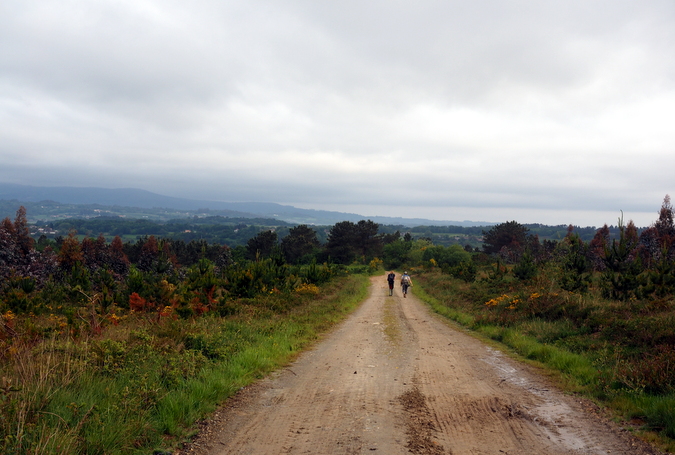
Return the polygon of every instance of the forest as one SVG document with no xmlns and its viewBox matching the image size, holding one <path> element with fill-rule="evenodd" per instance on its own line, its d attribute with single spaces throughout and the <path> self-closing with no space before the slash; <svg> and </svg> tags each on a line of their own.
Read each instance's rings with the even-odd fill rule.
<svg viewBox="0 0 675 455">
<path fill-rule="evenodd" d="M 232 217 L 202 214 L 197 216 L 169 219 L 165 221 L 104 215 L 85 218 L 67 218 L 48 221 L 37 221 L 29 225 L 31 236 L 37 239 L 41 238 L 40 245 L 46 245 L 51 240 L 59 244 L 72 230 L 76 231 L 79 238 L 103 235 L 108 241 L 118 235 L 123 241 L 134 241 L 143 236 L 153 236 L 188 242 L 195 240 L 208 243 L 226 245 L 230 247 L 245 246 L 248 240 L 264 230 L 275 230 L 279 239 L 285 237 L 294 225 L 277 219 Z M 430 240 L 436 245 L 448 246 L 453 245 L 470 246 L 475 249 L 481 249 L 483 232 L 487 226 L 466 227 L 462 226 L 423 226 L 409 227 L 402 225 L 379 225 L 378 230 L 379 234 L 409 233 L 413 239 L 424 238 Z M 543 240 L 562 240 L 567 234 L 568 225 L 550 226 L 539 224 L 524 224 L 529 232 Z M 584 241 L 590 241 L 598 230 L 594 227 L 583 227 L 574 226 L 575 233 Z M 322 244 L 326 243 L 331 226 L 309 226 L 316 232 L 317 240 Z M 618 233 L 618 227 L 609 226 L 610 236 L 615 237 Z"/>
<path fill-rule="evenodd" d="M 667 195 L 653 225 L 642 229 L 619 218 L 615 228 L 606 225 L 589 233 L 573 226 L 550 228 L 510 221 L 477 230 L 473 227 L 454 234 L 480 237 L 480 248 L 469 243 L 440 244 L 434 236 L 447 234 L 442 228 L 428 227 L 412 232 L 368 221 L 345 221 L 323 228 L 300 225 L 225 224 L 219 217 L 164 224 L 170 233 L 217 226 L 244 230 L 248 239 L 236 245 L 158 234 L 158 223 L 139 222 L 134 237 L 124 239 L 116 219 L 68 220 L 49 229 L 68 229 L 68 234 L 47 236 L 28 223 L 24 206 L 0 225 L 0 453 L 141 453 L 173 446 L 189 436 L 193 424 L 238 387 L 271 370 L 364 297 L 367 275 L 392 270 L 410 269 L 420 287 L 415 289 L 437 311 L 558 371 L 581 392 L 596 398 L 666 444 L 675 439 L 675 215 Z M 125 230 L 137 223 L 124 219 Z M 187 399 L 187 393 L 209 395 Z"/>
</svg>

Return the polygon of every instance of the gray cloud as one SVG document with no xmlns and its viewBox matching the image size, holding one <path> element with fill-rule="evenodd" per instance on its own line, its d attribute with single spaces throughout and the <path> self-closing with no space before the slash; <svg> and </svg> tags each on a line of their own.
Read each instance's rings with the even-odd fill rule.
<svg viewBox="0 0 675 455">
<path fill-rule="evenodd" d="M 301 204 L 315 208 L 334 207 L 382 210 L 374 214 L 421 216 L 434 218 L 500 221 L 503 217 L 530 222 L 598 224 L 615 222 L 601 217 L 624 210 L 644 225 L 652 221 L 664 195 L 672 191 L 675 102 L 675 5 L 669 1 L 577 1 L 552 3 L 479 1 L 475 2 L 315 2 L 306 0 L 231 2 L 54 2 L 9 0 L 0 7 L 0 179 L 20 183 L 144 188 L 172 195 L 228 200 L 254 200 Z"/>
</svg>

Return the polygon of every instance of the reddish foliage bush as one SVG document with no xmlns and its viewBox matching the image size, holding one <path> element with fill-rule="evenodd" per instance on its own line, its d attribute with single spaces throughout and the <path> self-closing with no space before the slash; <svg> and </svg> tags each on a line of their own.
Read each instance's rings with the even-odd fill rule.
<svg viewBox="0 0 675 455">
<path fill-rule="evenodd" d="M 135 292 L 130 295 L 129 300 L 129 306 L 132 311 L 141 312 L 148 312 L 154 310 L 156 306 L 155 302 L 150 302 L 143 298 L 137 293 Z"/>
</svg>

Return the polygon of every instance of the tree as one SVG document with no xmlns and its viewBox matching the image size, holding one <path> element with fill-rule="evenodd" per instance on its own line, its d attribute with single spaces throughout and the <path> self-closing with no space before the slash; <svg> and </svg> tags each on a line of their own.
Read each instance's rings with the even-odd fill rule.
<svg viewBox="0 0 675 455">
<path fill-rule="evenodd" d="M 216 266 L 222 270 L 226 269 L 231 266 L 234 262 L 232 251 L 228 246 L 224 245 L 218 247 L 218 253 L 214 262 Z"/>
<path fill-rule="evenodd" d="M 460 246 L 458 245 L 453 245 L 446 247 L 439 245 L 426 248 L 423 252 L 422 259 L 425 264 L 430 262 L 433 259 L 444 271 L 448 271 L 453 267 L 459 266 L 462 262 L 471 262 L 471 255 Z"/>
<path fill-rule="evenodd" d="M 357 255 L 355 247 L 357 239 L 355 224 L 349 221 L 343 221 L 335 224 L 330 230 L 326 245 L 326 252 L 334 262 L 343 264 L 347 264 L 353 261 Z"/>
<path fill-rule="evenodd" d="M 640 234 L 639 241 L 639 248 L 640 256 L 646 268 L 650 268 L 664 260 L 672 260 L 675 255 L 675 231 L 674 210 L 671 204 L 669 195 L 666 195 L 661 207 L 658 220 Z"/>
<path fill-rule="evenodd" d="M 25 278 L 28 282 L 40 284 L 57 270 L 56 258 L 51 248 L 46 247 L 39 252 L 35 249 L 35 241 L 30 235 L 25 209 L 22 205 L 17 211 L 14 223 L 8 217 L 0 222 L 0 279 L 4 279 L 13 275 Z M 0 280 L 0 288 L 2 283 Z"/>
<path fill-rule="evenodd" d="M 608 247 L 610 238 L 610 230 L 606 223 L 602 228 L 598 229 L 595 235 L 589 245 L 589 256 L 594 270 L 601 271 L 605 271 L 605 253 Z"/>
<path fill-rule="evenodd" d="M 58 258 L 59 265 L 64 272 L 70 272 L 75 265 L 81 263 L 83 259 L 83 255 L 81 251 L 80 244 L 76 237 L 76 231 L 71 231 L 66 239 L 64 239 L 60 247 Z"/>
<path fill-rule="evenodd" d="M 675 238 L 675 233 L 674 210 L 670 200 L 670 195 L 665 195 L 662 206 L 659 212 L 659 219 L 654 223 L 654 227 L 658 233 L 658 237 L 662 245 L 667 248 L 670 248 Z"/>
<path fill-rule="evenodd" d="M 659 234 L 657 230 L 653 225 L 641 232 L 639 239 L 638 252 L 645 268 L 650 269 L 662 259 L 663 252 L 666 259 L 668 255 L 668 250 L 661 242 Z"/>
<path fill-rule="evenodd" d="M 601 285 L 603 296 L 607 298 L 621 300 L 628 300 L 636 295 L 636 291 L 640 284 L 638 277 L 643 269 L 637 250 L 638 239 L 637 230 L 632 220 L 625 227 L 622 219 L 619 219 L 619 239 L 614 239 L 605 248 L 604 258 L 605 268 L 601 278 Z"/>
<path fill-rule="evenodd" d="M 146 238 L 138 241 L 143 243 L 140 249 L 140 255 L 136 263 L 139 270 L 143 272 L 152 272 L 160 274 L 168 273 L 174 269 L 177 263 L 175 255 L 171 252 L 169 242 L 165 240 L 158 241 L 153 234 Z"/>
<path fill-rule="evenodd" d="M 115 236 L 110 244 L 109 251 L 108 261 L 106 265 L 115 273 L 121 276 L 126 276 L 129 270 L 130 263 L 129 260 L 124 252 L 123 242 L 119 236 Z"/>
<path fill-rule="evenodd" d="M 290 229 L 289 234 L 282 239 L 281 244 L 281 249 L 287 262 L 294 264 L 303 262 L 307 263 L 311 262 L 311 258 L 320 246 L 316 232 L 308 226 L 303 224 Z"/>
<path fill-rule="evenodd" d="M 5 218 L 0 224 L 0 276 L 8 276 L 11 270 L 24 272 L 29 268 L 34 257 L 34 240 L 30 235 L 26 215 L 26 208 L 22 206 L 17 210 L 15 220 L 13 224 L 9 218 Z"/>
<path fill-rule="evenodd" d="M 401 235 L 399 230 L 398 230 L 393 233 L 385 233 L 380 235 L 380 238 L 383 245 L 387 245 L 397 241 L 401 238 Z"/>
<path fill-rule="evenodd" d="M 15 231 L 14 226 L 9 218 L 5 218 L 0 224 L 0 277 L 5 277 L 10 275 L 10 270 L 16 266 L 17 258 L 17 252 Z"/>
<path fill-rule="evenodd" d="M 493 226 L 489 231 L 483 231 L 483 251 L 488 254 L 497 254 L 505 248 L 514 252 L 520 253 L 526 245 L 528 240 L 528 228 L 515 221 L 510 221 Z"/>
<path fill-rule="evenodd" d="M 326 252 L 335 262 L 347 264 L 359 258 L 366 262 L 382 254 L 382 243 L 378 235 L 379 225 L 370 220 L 362 220 L 355 224 L 349 221 L 345 221 L 337 223 L 331 228 L 326 245 Z"/>
<path fill-rule="evenodd" d="M 526 281 L 530 280 L 536 276 L 537 272 L 537 267 L 532 254 L 527 250 L 521 257 L 519 261 L 513 269 L 513 273 L 515 277 L 522 281 Z"/>
<path fill-rule="evenodd" d="M 153 235 L 151 235 L 144 240 L 140 249 L 141 251 L 139 259 L 138 257 L 137 265 L 138 269 L 144 272 L 148 272 L 152 270 L 154 262 L 155 264 L 160 256 L 158 240 Z"/>
<path fill-rule="evenodd" d="M 18 248 L 18 251 L 24 258 L 29 256 L 34 244 L 34 240 L 30 235 L 26 214 L 26 210 L 24 206 L 20 206 L 16 213 L 16 217 L 14 223 L 14 231 L 16 238 L 16 244 Z"/>
<path fill-rule="evenodd" d="M 383 246 L 383 256 L 384 266 L 389 269 L 396 269 L 405 265 L 408 253 L 412 247 L 412 242 L 399 239 Z"/>
<path fill-rule="evenodd" d="M 370 220 L 361 220 L 356 224 L 357 234 L 357 244 L 356 246 L 359 254 L 368 260 L 381 255 L 382 249 L 382 242 L 378 235 L 379 225 Z"/>
<path fill-rule="evenodd" d="M 277 246 L 277 233 L 271 230 L 267 230 L 259 233 L 254 237 L 248 240 L 246 247 L 247 251 L 247 257 L 252 260 L 256 259 L 258 257 L 270 257 Z"/>
<path fill-rule="evenodd" d="M 105 239 L 102 234 L 95 241 L 88 237 L 84 238 L 81 243 L 81 250 L 83 257 L 83 262 L 90 272 L 93 272 L 98 269 L 105 266 L 105 261 L 108 251 L 108 247 Z"/>
<path fill-rule="evenodd" d="M 590 271 L 591 269 L 588 257 L 588 247 L 576 233 L 572 233 L 570 229 L 568 234 L 558 246 L 558 250 L 560 254 L 561 273 L 560 274 L 560 285 L 562 289 L 572 292 L 584 292 L 588 289 L 591 279 Z"/>
</svg>

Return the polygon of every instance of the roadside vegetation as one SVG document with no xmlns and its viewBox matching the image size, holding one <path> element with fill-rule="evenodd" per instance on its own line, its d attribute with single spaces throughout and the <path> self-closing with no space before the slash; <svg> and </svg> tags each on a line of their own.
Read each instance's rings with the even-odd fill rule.
<svg viewBox="0 0 675 455">
<path fill-rule="evenodd" d="M 667 196 L 656 221 L 648 228 L 639 233 L 633 223 L 619 220 L 617 238 L 611 239 L 607 227 L 601 228 L 589 242 L 583 242 L 571 227 L 562 242 L 541 243 L 517 222 L 503 223 L 486 232 L 483 252 L 471 254 L 471 260 L 460 267 L 440 267 L 432 260 L 414 269 L 417 295 L 424 299 L 438 312 L 473 330 L 508 346 L 521 356 L 538 362 L 557 372 L 569 390 L 587 395 L 611 409 L 617 417 L 630 422 L 643 437 L 657 443 L 669 451 L 675 451 L 675 230 L 673 208 Z"/>
<path fill-rule="evenodd" d="M 331 262 L 317 263 L 318 243 L 306 227 L 295 227 L 281 244 L 268 232 L 252 238 L 238 259 L 223 245 L 184 245 L 149 236 L 129 245 L 117 238 L 108 244 L 103 238 L 78 240 L 74 232 L 58 245 L 41 247 L 30 237 L 23 207 L 13 222 L 5 218 L 0 228 L 0 454 L 142 454 L 171 449 L 190 436 L 197 422 L 240 388 L 289 362 L 296 354 L 358 305 L 366 296 L 370 266 Z M 363 248 L 343 251 L 349 259 Z"/>
<path fill-rule="evenodd" d="M 194 425 L 240 388 L 287 363 L 304 347 L 358 304 L 365 296 L 367 281 L 362 274 L 344 278 L 341 285 L 304 286 L 287 295 L 273 295 L 231 302 L 232 314 L 226 317 L 213 314 L 188 318 L 172 317 L 170 311 L 117 313 L 118 323 L 93 329 L 88 321 L 78 325 L 53 315 L 11 321 L 16 337 L 3 358 L 1 395 L 0 452 L 4 454 L 34 453 L 57 454 L 146 454 L 156 450 L 174 447 L 193 433 Z"/>
<path fill-rule="evenodd" d="M 541 226 L 525 226 L 511 220 L 481 232 L 481 248 L 476 248 L 474 230 L 436 244 L 442 228 L 429 228 L 423 233 L 384 228 L 371 221 L 340 222 L 319 232 L 305 225 L 250 230 L 247 241 L 232 248 L 222 243 L 143 235 L 134 239 L 94 237 L 74 231 L 59 239 L 32 236 L 23 207 L 0 224 L 0 454 L 122 454 L 170 450 L 190 436 L 196 423 L 241 387 L 283 365 L 365 298 L 369 274 L 406 269 L 414 275 L 415 291 L 437 311 L 513 349 L 521 355 L 557 370 L 570 389 L 601 401 L 673 451 L 675 436 L 675 229 L 673 208 L 666 196 L 655 224 L 640 231 L 630 222 L 597 229 L 592 236 L 573 227 L 540 241 Z"/>
</svg>

